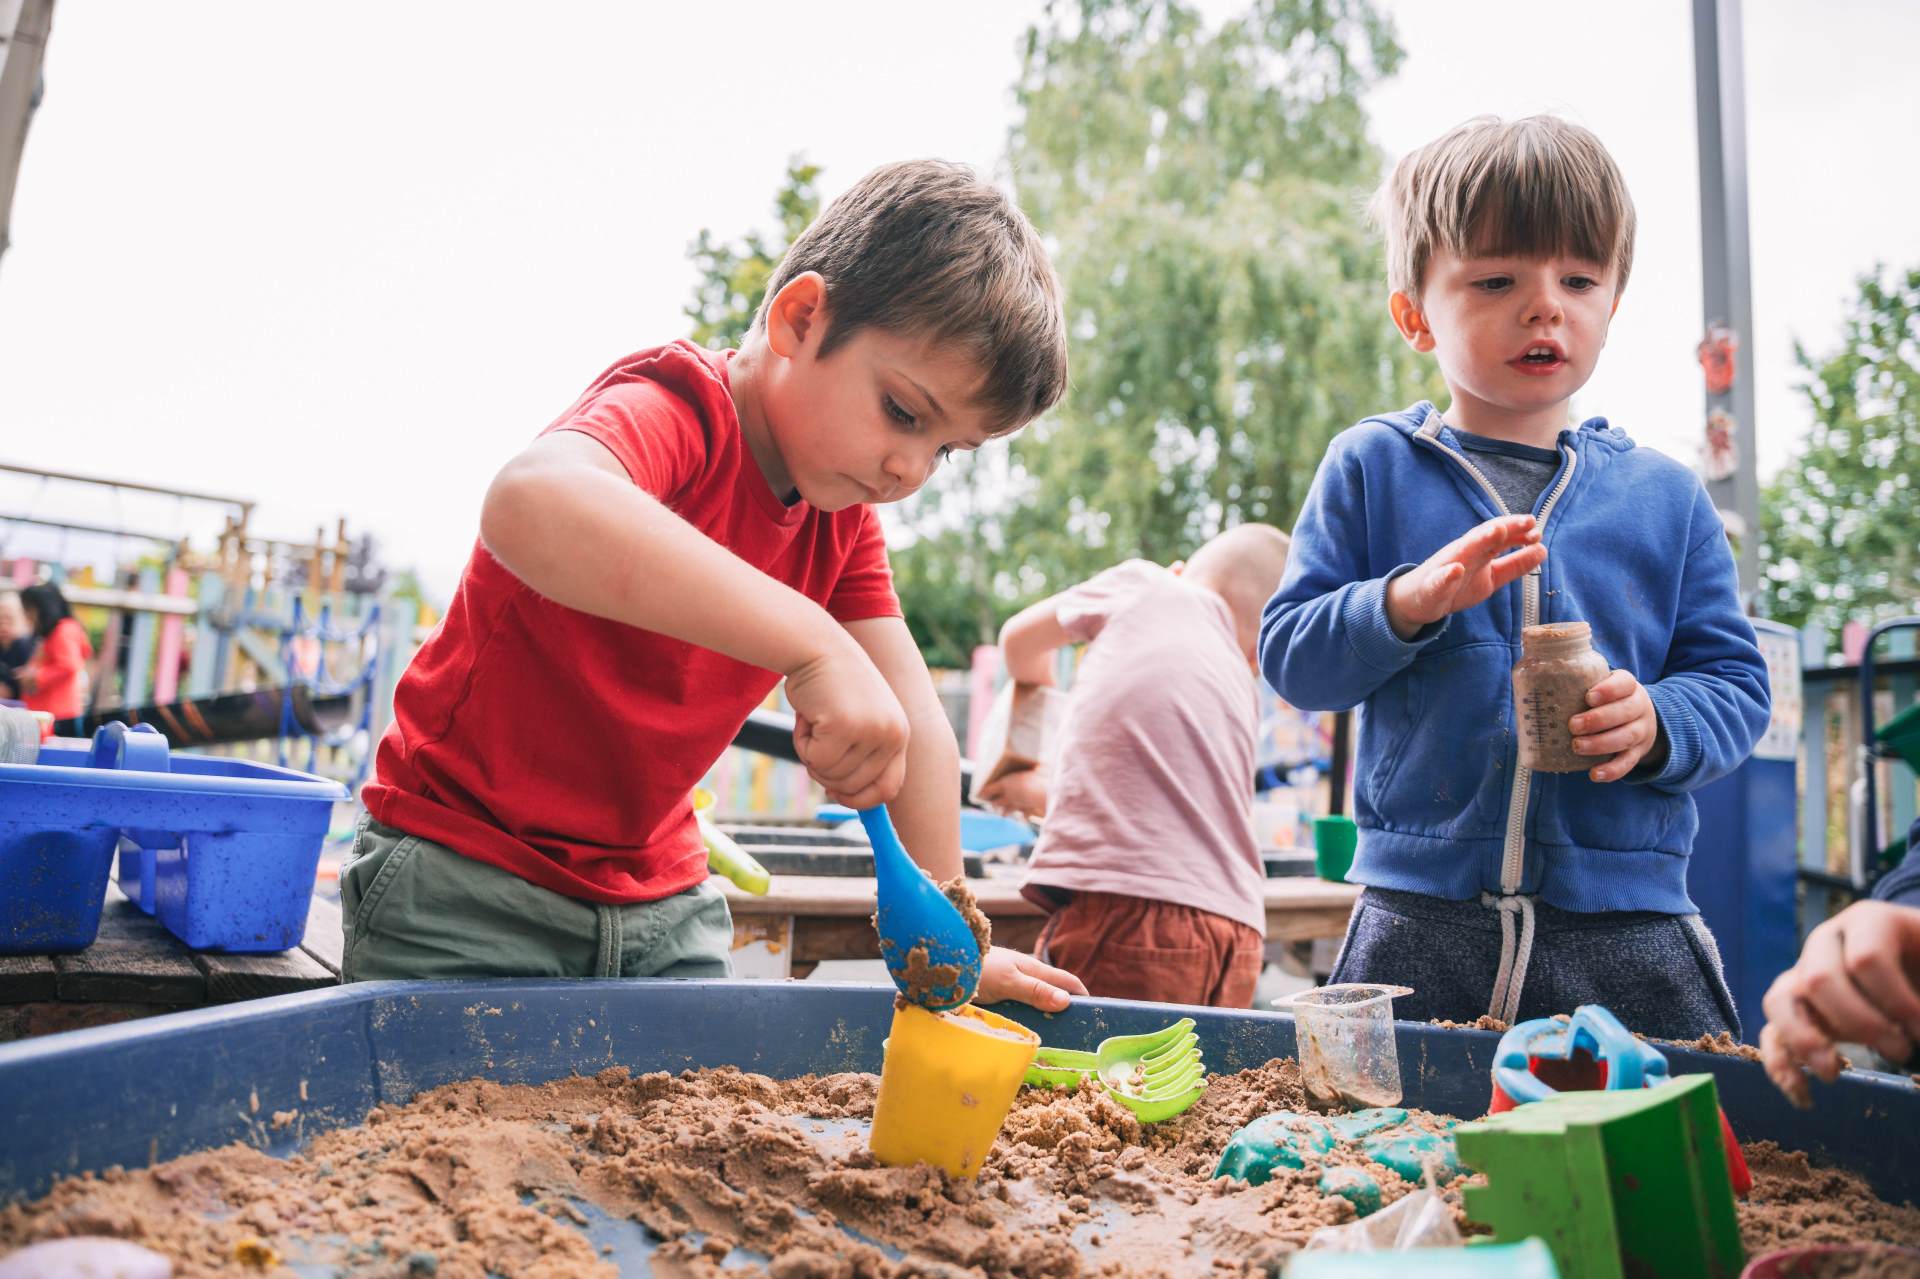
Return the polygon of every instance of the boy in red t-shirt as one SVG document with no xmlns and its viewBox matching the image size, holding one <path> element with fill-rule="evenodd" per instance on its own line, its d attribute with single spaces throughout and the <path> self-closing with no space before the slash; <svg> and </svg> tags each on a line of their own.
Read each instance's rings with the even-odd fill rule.
<svg viewBox="0 0 1920 1279">
<path fill-rule="evenodd" d="M 800 759 L 833 800 L 860 808 L 889 801 L 906 847 L 937 880 L 960 875 L 958 749 L 894 594 L 875 504 L 899 500 L 920 489 L 944 457 L 1016 430 L 1054 404 L 1066 386 L 1066 348 L 1058 282 L 1034 230 L 1003 194 L 957 165 L 916 161 L 882 167 L 834 202 L 783 258 L 741 349 L 718 354 L 681 341 L 620 359 L 495 478 L 482 507 L 480 537 L 446 616 L 403 676 L 365 800 L 369 812 L 342 877 L 347 979 L 498 976 L 719 976 L 727 974 L 732 928 L 724 897 L 711 883 L 688 795 L 752 710 L 784 675 Z M 1080 982 L 1030 957 L 996 947 L 986 958 L 979 996 L 1061 1009 Z"/>
</svg>

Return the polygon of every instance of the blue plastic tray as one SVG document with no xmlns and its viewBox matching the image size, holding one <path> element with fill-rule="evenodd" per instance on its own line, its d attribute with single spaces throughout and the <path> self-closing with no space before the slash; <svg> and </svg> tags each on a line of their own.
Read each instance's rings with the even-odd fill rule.
<svg viewBox="0 0 1920 1279">
<path fill-rule="evenodd" d="M 272 953 L 300 944 L 319 855 L 335 803 L 348 797 L 343 785 L 302 772 L 239 760 L 170 754 L 158 734 L 115 724 L 102 729 L 93 741 L 59 738 L 43 746 L 36 765 L 0 765 L 0 953 L 39 954 L 84 949 L 97 934 L 107 875 L 118 852 L 120 882 L 127 895 L 193 949 Z"/>
<path fill-rule="evenodd" d="M 369 983 L 253 1001 L 0 1046 L 0 1202 L 44 1194 L 58 1178 L 119 1164 L 133 1169 L 238 1140 L 284 1155 L 320 1131 L 360 1123 L 375 1104 L 406 1101 L 422 1090 L 477 1076 L 505 1083 L 536 1083 L 620 1065 L 638 1072 L 729 1064 L 781 1078 L 826 1071 L 877 1071 L 892 1009 L 892 989 L 778 982 L 579 981 Z M 1920 1130 L 1920 1091 L 1903 1078 L 1850 1071 L 1831 1087 L 1814 1080 L 1815 1109 L 1797 1112 L 1769 1085 L 1757 1063 L 1667 1047 L 1672 1073 L 1712 1072 L 1729 1119 L 1742 1140 L 1771 1139 L 1860 1174 L 1889 1201 L 1920 1199 L 1920 1167 L 1910 1135 Z M 1054 1017 L 1007 1005 L 997 1006 L 1059 1047 L 1091 1046 L 1106 1035 L 1159 1029 L 1179 1015 L 1193 1016 L 1209 1068 L 1229 1072 L 1295 1053 L 1294 1019 L 1279 1013 L 1233 1012 L 1089 999 Z M 1498 1035 L 1402 1022 L 1395 1025 L 1407 1103 L 1464 1117 L 1485 1113 Z M 260 1121 L 276 1111 L 297 1112 L 297 1124 L 275 1131 Z"/>
</svg>

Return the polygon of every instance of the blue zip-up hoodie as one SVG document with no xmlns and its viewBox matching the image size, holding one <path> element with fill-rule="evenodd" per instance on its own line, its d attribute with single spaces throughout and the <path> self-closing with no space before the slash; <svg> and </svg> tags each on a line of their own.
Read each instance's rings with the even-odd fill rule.
<svg viewBox="0 0 1920 1279">
<path fill-rule="evenodd" d="M 1402 642 L 1384 611 L 1386 583 L 1485 520 L 1509 513 L 1429 402 L 1401 412 L 1367 419 L 1332 441 L 1297 522 L 1284 579 L 1263 613 L 1258 656 L 1267 681 L 1288 702 L 1305 709 L 1361 708 L 1354 792 L 1360 843 L 1349 878 L 1367 885 L 1465 901 L 1485 892 L 1535 894 L 1552 906 L 1579 911 L 1645 910 L 1691 914 L 1685 867 L 1699 821 L 1689 792 L 1729 772 L 1744 760 L 1769 721 L 1766 667 L 1738 602 L 1735 564 L 1719 517 L 1694 474 L 1596 418 L 1559 434 L 1560 470 L 1534 506 L 1549 557 L 1539 571 Z M 1541 775 L 1518 767 L 1511 674 L 1525 624 L 1588 621 L 1596 651 L 1646 685 L 1670 747 L 1660 772 L 1597 785 L 1584 773 Z"/>
</svg>

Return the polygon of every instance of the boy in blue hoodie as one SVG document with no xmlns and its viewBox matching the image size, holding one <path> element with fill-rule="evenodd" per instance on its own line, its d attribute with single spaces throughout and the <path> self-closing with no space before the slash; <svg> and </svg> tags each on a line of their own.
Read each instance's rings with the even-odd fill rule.
<svg viewBox="0 0 1920 1279">
<path fill-rule="evenodd" d="M 1427 403 L 1365 420 L 1332 441 L 1297 522 L 1287 574 L 1263 615 L 1259 661 L 1272 688 L 1297 707 L 1362 708 L 1354 789 L 1360 844 L 1349 878 L 1363 885 L 1332 979 L 1409 984 L 1417 993 L 1396 1003 L 1403 1017 L 1524 1020 L 1601 1002 L 1642 1034 L 1683 1038 L 1739 1029 L 1714 943 L 1686 892 L 1687 859 L 1699 825 L 1690 792 L 1738 766 L 1766 726 L 1770 707 L 1765 668 L 1738 600 L 1734 561 L 1720 520 L 1696 476 L 1596 417 L 1571 428 L 1568 403 L 1592 373 L 1631 266 L 1635 213 L 1617 166 L 1590 131 L 1549 117 L 1472 120 L 1400 161 L 1375 207 L 1387 239 L 1393 321 L 1413 349 L 1434 355 L 1452 399 L 1444 412 Z M 1587 773 L 1536 774 L 1518 764 L 1511 677 L 1525 626 L 1575 619 L 1591 624 L 1593 646 L 1614 668 L 1569 723 L 1577 751 L 1594 759 Z"/>
</svg>

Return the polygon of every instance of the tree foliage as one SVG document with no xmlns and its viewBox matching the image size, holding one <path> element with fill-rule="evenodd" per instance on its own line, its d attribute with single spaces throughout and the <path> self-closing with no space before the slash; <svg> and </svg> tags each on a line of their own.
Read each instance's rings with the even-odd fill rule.
<svg viewBox="0 0 1920 1279">
<path fill-rule="evenodd" d="M 1050 576 L 1076 577 L 1126 555 L 1175 558 L 1227 525 L 1254 519 L 1289 525 L 1329 437 L 1365 415 L 1416 399 L 1421 369 L 1385 319 L 1383 262 L 1360 212 L 1380 176 L 1381 158 L 1367 138 L 1361 95 L 1401 57 L 1386 21 L 1362 0 L 1259 0 L 1242 16 L 1210 29 L 1193 8 L 1161 0 L 1085 0 L 1055 7 L 1029 36 L 1010 157 L 1022 204 L 1057 248 L 1075 337 L 1073 395 L 1021 451 L 1041 490 L 1070 517 L 1030 529 Z"/>
<path fill-rule="evenodd" d="M 1767 615 L 1795 626 L 1817 625 L 1836 635 L 1844 623 L 1920 610 L 1920 405 L 1920 268 L 1900 273 L 1877 272 L 1859 279 L 1859 296 L 1845 322 L 1839 350 L 1818 360 L 1796 343 L 1796 359 L 1805 376 L 1799 388 L 1806 396 L 1815 421 L 1802 450 L 1764 490 L 1762 501 L 1762 593 Z"/>
<path fill-rule="evenodd" d="M 737 348 L 747 333 L 774 269 L 790 244 L 818 215 L 820 204 L 817 182 L 820 170 L 797 156 L 791 158 L 774 202 L 779 227 L 773 235 L 757 230 L 747 232 L 737 246 L 717 243 L 709 229 L 701 229 L 689 253 L 699 272 L 694 300 L 683 309 L 693 323 L 692 338 L 712 349 Z"/>
<path fill-rule="evenodd" d="M 1387 22 L 1362 0 L 1259 0 L 1243 15 L 1213 27 L 1178 0 L 1081 0 L 1053 5 L 1027 36 L 1008 166 L 1022 206 L 1048 240 L 1065 286 L 1072 339 L 1073 388 L 1059 409 L 1013 442 L 1010 460 L 976 455 L 994 474 L 972 484 L 999 500 L 975 505 L 973 522 L 946 520 L 895 555 L 904 579 L 988 591 L 940 635 L 942 658 L 962 661 L 961 641 L 990 642 L 997 622 L 1022 605 L 1132 555 L 1171 561 L 1231 524 L 1259 519 L 1289 528 L 1328 439 L 1364 415 L 1418 399 L 1427 373 L 1385 320 L 1383 260 L 1360 214 L 1381 173 L 1381 157 L 1366 137 L 1361 95 L 1401 57 Z M 980 622 L 970 637 L 958 629 L 970 617 Z"/>
<path fill-rule="evenodd" d="M 1015 609 L 1132 555 L 1171 561 L 1231 524 L 1259 519 L 1289 528 L 1330 436 L 1370 413 L 1406 405 L 1429 391 L 1432 374 L 1402 345 L 1386 316 L 1383 259 L 1360 214 L 1381 173 L 1381 157 L 1367 137 L 1362 95 L 1401 58 L 1389 24 L 1366 0 L 1255 0 L 1241 16 L 1213 25 L 1181 0 L 1057 0 L 1026 34 L 1005 169 L 1021 205 L 1047 240 L 1067 291 L 1073 383 L 1064 404 L 1011 442 L 960 459 L 896 514 L 895 574 L 908 621 L 932 664 L 961 666 Z M 782 245 L 750 237 L 742 249 L 718 248 L 704 232 L 694 249 L 703 280 L 690 314 L 703 341 L 738 341 Z M 786 235 L 798 234 L 814 173 L 793 168 L 780 201 Z"/>
</svg>

